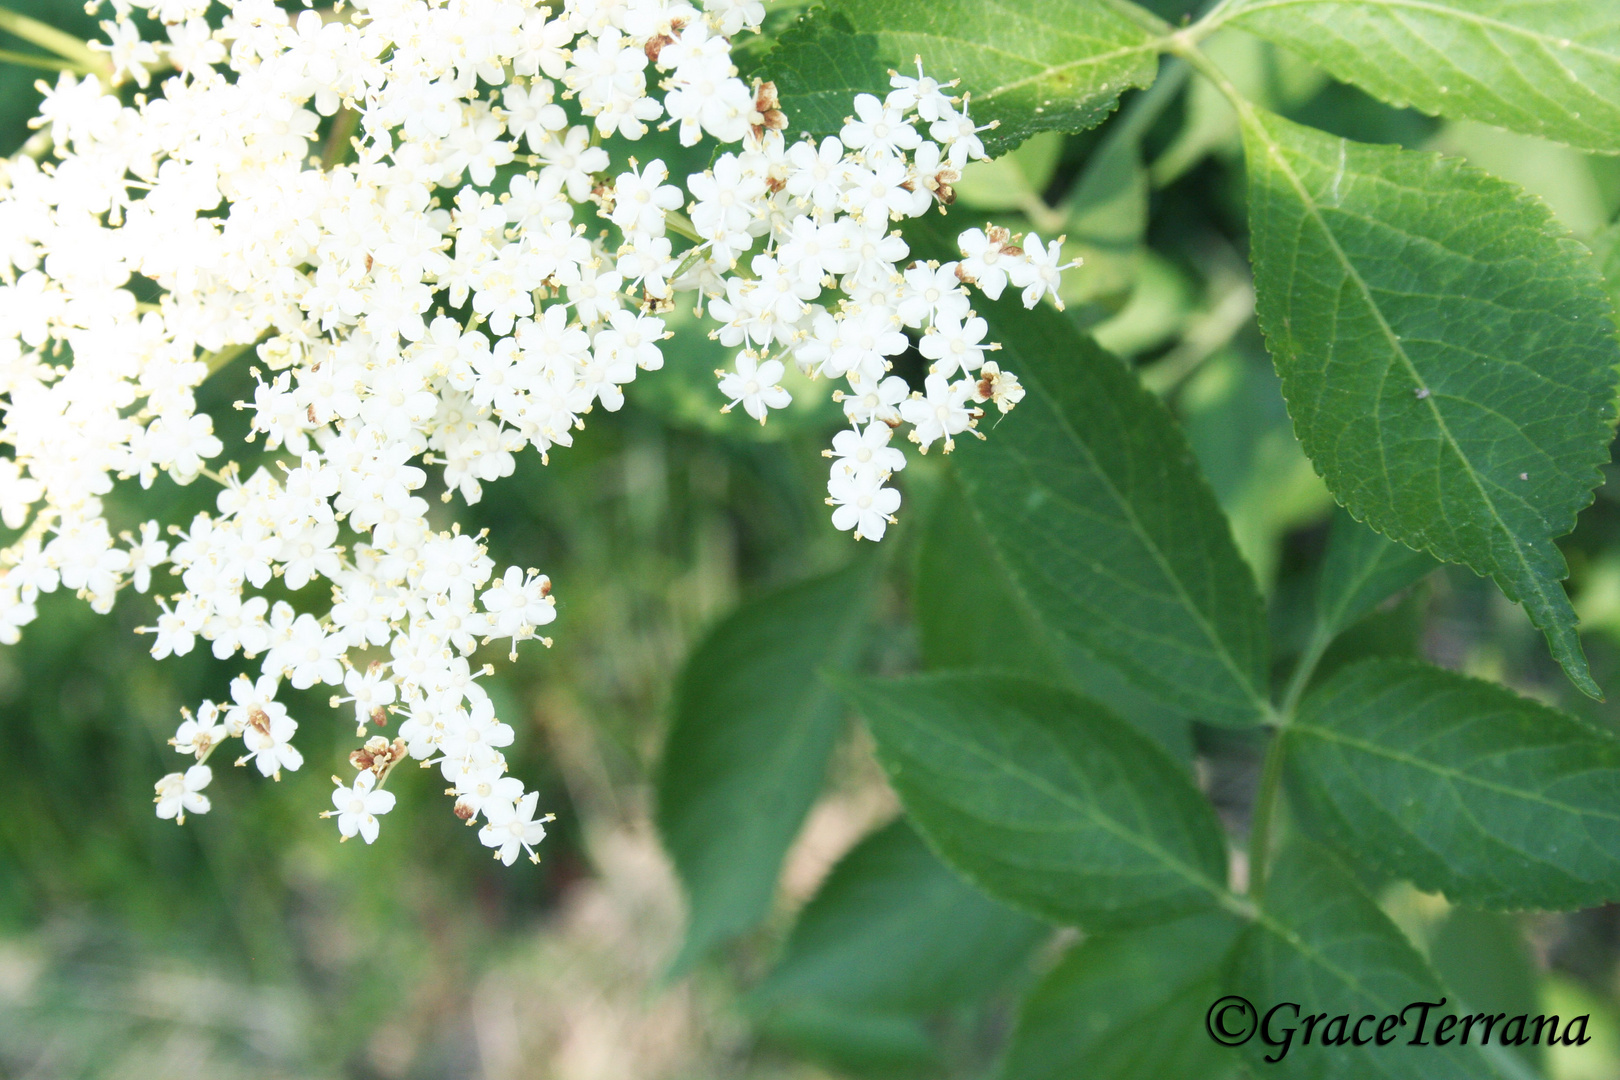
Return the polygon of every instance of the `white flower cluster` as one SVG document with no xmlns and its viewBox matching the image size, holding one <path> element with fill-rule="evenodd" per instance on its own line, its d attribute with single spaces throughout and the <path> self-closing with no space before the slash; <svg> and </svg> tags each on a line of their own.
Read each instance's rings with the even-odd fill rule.
<svg viewBox="0 0 1620 1080">
<path fill-rule="evenodd" d="M 71 588 L 104 613 L 125 585 L 147 593 L 160 567 L 179 579 L 180 592 L 158 589 L 152 655 L 186 654 L 204 639 L 216 657 L 258 661 L 229 686 L 229 702 L 187 712 L 172 744 L 198 762 L 157 782 L 160 818 L 208 811 L 209 755 L 231 738 L 265 777 L 303 765 L 280 686 L 340 688 L 362 731 L 400 716 L 396 738 L 374 735 L 350 756 L 356 779 L 337 778 L 332 811 L 342 836 L 373 841 L 394 797 L 381 786 L 405 757 L 441 768 L 459 815 L 506 864 L 545 836 L 535 793 L 504 774 L 513 728 L 499 721 L 471 657 L 483 643 L 532 640 L 556 616 L 546 576 L 492 563 L 482 538 L 430 524 L 429 471 L 470 503 L 512 470 L 521 449 L 566 446 L 592 407 L 621 408 L 624 384 L 662 365 L 663 318 L 679 289 L 698 290 L 737 357 L 720 390 L 758 420 L 788 402 L 782 359 L 835 379 L 851 428 L 835 437 L 829 492 L 837 527 L 879 540 L 900 500 L 886 480 L 906 462 L 889 437 L 902 424 L 922 450 L 972 428 L 984 401 L 1010 409 L 1023 391 L 987 357 L 986 323 L 970 311 L 966 283 L 996 298 L 1010 281 L 1030 306 L 1057 287 L 1059 242 L 1019 244 L 1002 229 L 965 232 L 961 262 L 917 264 L 890 224 L 948 201 L 962 165 L 984 152 L 966 105 L 929 77 L 896 76 L 886 101 L 862 94 L 840 138 L 789 143 L 773 86 L 738 79 L 729 41 L 764 17 L 756 0 L 563 0 L 559 11 L 528 0 L 366 0 L 293 17 L 269 0 L 229 0 L 216 27 L 203 0 L 114 0 L 105 50 L 118 79 L 162 90 L 149 98 L 65 74 L 47 93 L 38 122 L 56 160 L 17 155 L 0 173 L 0 408 L 0 522 L 21 535 L 0 552 L 0 641 L 15 642 L 41 594 Z M 218 482 L 217 511 L 176 526 L 148 520 L 116 534 L 102 503 L 119 479 L 159 477 Z M 257 389 L 244 409 L 270 463 L 249 470 L 230 460 L 195 392 L 211 372 L 252 349 Z M 613 174 L 603 140 L 641 140 L 651 123 L 678 129 L 679 143 L 741 143 L 687 182 L 690 204 L 659 159 Z M 920 391 L 890 373 L 891 359 L 911 347 L 910 328 L 932 367 Z M 167 27 L 167 44 L 143 42 L 131 17 L 137 7 Z"/>
</svg>

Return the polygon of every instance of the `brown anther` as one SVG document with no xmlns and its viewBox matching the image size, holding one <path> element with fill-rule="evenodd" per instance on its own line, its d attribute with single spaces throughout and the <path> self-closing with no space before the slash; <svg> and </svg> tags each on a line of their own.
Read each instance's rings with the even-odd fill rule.
<svg viewBox="0 0 1620 1080">
<path fill-rule="evenodd" d="M 656 64 L 663 48 L 676 40 L 675 36 L 686 24 L 687 19 L 677 18 L 670 21 L 670 32 L 657 34 L 649 39 L 644 49 L 645 54 L 649 62 Z"/>
<path fill-rule="evenodd" d="M 406 750 L 403 740 L 397 739 L 392 743 L 383 735 L 370 737 L 362 747 L 351 752 L 349 759 L 350 764 L 359 771 L 372 771 L 380 775 L 393 764 L 405 756 Z"/>
<path fill-rule="evenodd" d="M 756 139 L 762 138 L 766 130 L 784 130 L 787 125 L 787 118 L 781 110 L 778 92 L 774 82 L 755 79 L 755 98 L 750 120 L 751 129 Z"/>
<path fill-rule="evenodd" d="M 368 253 L 365 257 L 365 268 L 368 273 L 373 269 L 374 261 L 372 254 Z"/>
</svg>

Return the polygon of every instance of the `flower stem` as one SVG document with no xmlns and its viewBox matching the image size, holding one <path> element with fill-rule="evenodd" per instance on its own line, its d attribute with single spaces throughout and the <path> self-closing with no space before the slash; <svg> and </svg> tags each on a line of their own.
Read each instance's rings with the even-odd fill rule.
<svg viewBox="0 0 1620 1080">
<path fill-rule="evenodd" d="M 70 71 L 79 74 L 99 73 L 96 70 L 77 62 L 63 58 L 0 49 L 0 62 L 47 70 Z"/>
<path fill-rule="evenodd" d="M 76 68 L 105 78 L 110 75 L 111 68 L 106 57 L 91 50 L 86 42 L 45 23 L 0 6 L 0 29 L 30 43 L 46 49 L 75 64 Z"/>
<path fill-rule="evenodd" d="M 1262 900 L 1268 856 L 1270 852 L 1272 827 L 1279 797 L 1285 742 L 1284 734 L 1280 731 L 1274 735 L 1265 755 L 1260 781 L 1251 815 L 1248 843 L 1248 896 L 1257 901 Z"/>
<path fill-rule="evenodd" d="M 228 345 L 219 351 L 202 355 L 198 359 L 205 363 L 209 375 L 213 375 L 239 356 L 256 346 L 257 342 Z"/>
<path fill-rule="evenodd" d="M 684 214 L 678 211 L 668 211 L 665 217 L 666 229 L 696 243 L 703 241 L 691 220 Z"/>
<path fill-rule="evenodd" d="M 359 126 L 360 113 L 352 108 L 345 107 L 340 109 L 333 119 L 327 140 L 323 149 L 321 165 L 324 170 L 329 170 L 345 161 L 351 148 L 351 141 Z"/>
</svg>

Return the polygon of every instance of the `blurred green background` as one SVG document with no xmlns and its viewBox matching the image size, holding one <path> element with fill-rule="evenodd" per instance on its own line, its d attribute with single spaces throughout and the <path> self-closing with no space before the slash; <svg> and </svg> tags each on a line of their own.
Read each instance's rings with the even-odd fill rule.
<svg viewBox="0 0 1620 1080">
<path fill-rule="evenodd" d="M 47 597 L 21 645 L 0 651 L 0 1029 L 0 1078 L 455 1077 L 643 1080 L 828 1076 L 750 1029 L 741 999 L 777 955 L 793 916 L 841 853 L 897 810 L 854 727 L 785 870 L 775 917 L 742 946 L 680 981 L 665 977 L 683 928 L 679 891 L 649 821 L 649 779 L 657 762 L 671 684 L 695 639 L 739 600 L 848 561 L 852 542 L 827 522 L 821 449 L 838 416 L 809 395 L 765 428 L 719 413 L 711 371 L 723 359 L 689 318 L 669 348 L 667 370 L 634 383 L 622 413 L 594 413 L 575 444 L 544 467 L 532 452 L 474 508 L 454 507 L 465 528 L 490 527 L 494 557 L 550 573 L 559 603 L 553 650 L 532 650 L 485 684 L 519 734 L 512 765 L 559 817 L 539 866 L 500 867 L 452 815 L 435 774 L 396 777 L 399 802 L 376 845 L 343 844 L 317 815 L 354 739 L 349 720 L 316 693 L 290 698 L 308 765 L 275 785 L 243 770 L 216 769 L 212 813 L 178 828 L 152 815 L 152 783 L 176 761 L 166 744 L 183 706 L 221 695 L 240 666 L 199 655 L 154 664 L 131 629 L 150 619 L 149 599 L 129 596 L 106 618 L 68 596 Z M 1270 601 L 1285 664 L 1331 503 L 1296 444 L 1253 319 L 1236 126 L 1223 100 L 1173 67 L 1101 129 L 1078 136 L 1043 135 L 963 178 L 953 219 L 961 229 L 987 220 L 1069 238 L 1070 255 L 1088 260 L 1065 284 L 1069 313 L 1172 401 Z M 1594 1042 L 1539 1062 L 1555 1080 L 1620 1079 L 1620 909 L 1513 917 L 1462 912 L 1409 889 L 1385 889 L 1385 905 L 1461 994 L 1558 1013 L 1592 1012 Z M 1227 32 L 1208 51 L 1258 101 L 1338 135 L 1455 152 L 1540 194 L 1576 234 L 1615 263 L 1620 163 L 1474 125 L 1446 124 L 1379 104 L 1253 38 Z M 1444 570 L 1336 645 L 1341 656 L 1414 652 L 1614 724 L 1620 705 L 1589 703 L 1568 689 L 1523 613 L 1468 571 Z M 1607 486 L 1565 546 L 1596 677 L 1620 690 L 1620 501 Z M 915 662 L 906 580 L 929 502 L 949 489 L 933 457 L 906 470 L 904 524 L 889 541 L 883 627 L 867 663 L 896 672 Z M 1200 777 L 1236 831 L 1242 829 L 1257 751 L 1240 733 L 1199 730 Z M 971 1023 L 957 1023 L 948 1076 L 982 1076 L 1005 1029 L 1007 1001 L 993 999 Z M 181 490 L 167 484 L 116 496 L 115 515 L 183 521 L 213 498 L 204 485 Z M 0 65 L 0 144 L 22 145 L 40 71 Z M 230 447 L 250 380 L 241 366 L 208 383 L 203 399 Z M 83 35 L 95 26 L 76 4 L 18 0 L 11 6 Z M 34 49 L 0 34 L 0 49 Z"/>
</svg>

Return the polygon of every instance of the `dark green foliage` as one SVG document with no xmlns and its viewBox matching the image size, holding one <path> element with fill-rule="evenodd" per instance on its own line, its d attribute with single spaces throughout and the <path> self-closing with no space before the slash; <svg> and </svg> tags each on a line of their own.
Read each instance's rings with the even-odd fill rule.
<svg viewBox="0 0 1620 1080">
<path fill-rule="evenodd" d="M 849 667 L 858 654 L 872 597 L 872 564 L 859 561 L 848 568 L 762 598 L 741 609 L 715 628 L 689 661 L 686 676 L 676 688 L 673 719 L 660 766 L 657 815 L 660 831 L 681 875 L 690 905 L 690 925 L 679 965 L 683 967 L 710 948 L 752 927 L 768 909 L 782 860 L 822 782 L 844 713 L 837 693 L 822 683 L 817 673 Z"/>
<path fill-rule="evenodd" d="M 1620 739 L 1492 684 L 1409 661 L 1376 660 L 1347 668 L 1307 697 L 1286 736 L 1290 779 L 1303 804 L 1346 853 L 1470 906 L 1562 909 L 1592 906 L 1620 897 Z"/>
<path fill-rule="evenodd" d="M 826 434 L 843 423 L 836 404 L 805 393 L 764 428 L 718 414 L 710 323 L 672 312 L 666 361 L 546 471 L 530 459 L 459 520 L 559 579 L 559 649 L 484 684 L 538 747 L 521 766 L 560 816 L 542 868 L 501 869 L 436 807 L 438 777 L 398 774 L 399 804 L 377 845 L 330 850 L 331 826 L 314 817 L 349 734 L 309 724 L 305 768 L 276 785 L 218 766 L 213 813 L 181 830 L 150 815 L 179 705 L 222 696 L 237 667 L 196 654 L 154 669 L 130 629 L 149 618 L 151 598 L 128 598 L 109 622 L 56 595 L 0 663 L 0 725 L 8 760 L 0 812 L 0 1075 L 138 1075 L 146 1047 L 200 1039 L 251 1075 L 457 1076 L 497 1070 L 508 1021 L 488 995 L 568 1017 L 592 1004 L 593 963 L 639 972 L 639 1007 L 686 975 L 682 1009 L 720 1016 L 712 1059 L 689 1055 L 656 1076 L 800 1077 L 786 1054 L 850 1076 L 928 1080 L 1482 1080 L 1613 1075 L 1620 1059 L 1610 1047 L 1410 1046 L 1422 1001 L 1431 1043 L 1443 1016 L 1591 1009 L 1593 1031 L 1613 1029 L 1620 883 L 1620 712 L 1596 700 L 1620 664 L 1620 514 L 1598 491 L 1615 427 L 1620 179 L 1620 155 L 1620 6 L 1606 0 L 833 0 L 781 6 L 735 55 L 746 76 L 775 81 L 792 137 L 837 133 L 860 93 L 885 94 L 892 69 L 958 80 L 996 164 L 971 166 L 948 217 L 905 224 L 916 258 L 950 260 L 958 231 L 988 223 L 1067 240 L 1066 308 L 973 298 L 1027 396 L 1007 415 L 989 411 L 945 466 L 913 458 L 885 560 L 835 534 L 821 514 Z M 1205 1011 L 1226 994 L 1246 995 L 1295 1041 L 1216 1046 Z M 216 491 L 160 483 L 148 494 L 109 497 L 114 520 L 189 519 Z M 20 146 L 41 71 L 0 64 L 0 139 Z M 657 937 L 674 901 L 615 909 L 603 896 L 666 893 L 648 810 L 687 902 L 683 943 Z M 1391 1045 L 1321 1045 L 1331 1021 L 1405 1012 Z M 232 439 L 252 380 L 231 368 L 200 391 Z M 710 158 L 664 131 L 635 146 L 682 178 Z M 182 994 L 179 1020 L 154 1007 L 166 970 L 189 965 L 212 974 Z M 79 6 L 19 0 L 15 8 L 78 34 L 94 27 Z M 1528 190 L 1454 155 L 1490 144 Z M 638 1040 L 619 1013 L 579 1038 Z M 926 361 L 910 354 L 894 370 L 920 387 Z M 301 718 L 324 707 L 324 691 L 293 702 Z"/>
<path fill-rule="evenodd" d="M 1575 615 L 1560 584 L 1568 569 L 1552 539 L 1572 529 L 1576 512 L 1589 503 L 1613 433 L 1615 372 L 1620 356 L 1601 279 L 1590 255 L 1536 202 L 1502 181 L 1448 158 L 1334 139 L 1252 108 L 1244 113 L 1258 310 L 1302 444 L 1336 496 L 1354 516 L 1399 541 L 1492 577 L 1508 596 L 1523 604 L 1574 683 L 1598 698 L 1574 629 Z"/>
<path fill-rule="evenodd" d="M 919 829 L 944 859 L 993 896 L 1052 920 L 1096 929 L 1147 923 L 1218 904 L 1224 891 L 1225 863 L 1217 821 L 1186 776 L 1159 747 L 1090 700 L 1050 685 L 1013 676 L 933 675 L 900 680 L 862 680 L 845 682 L 850 700 L 866 719 L 884 767 Z"/>
</svg>

